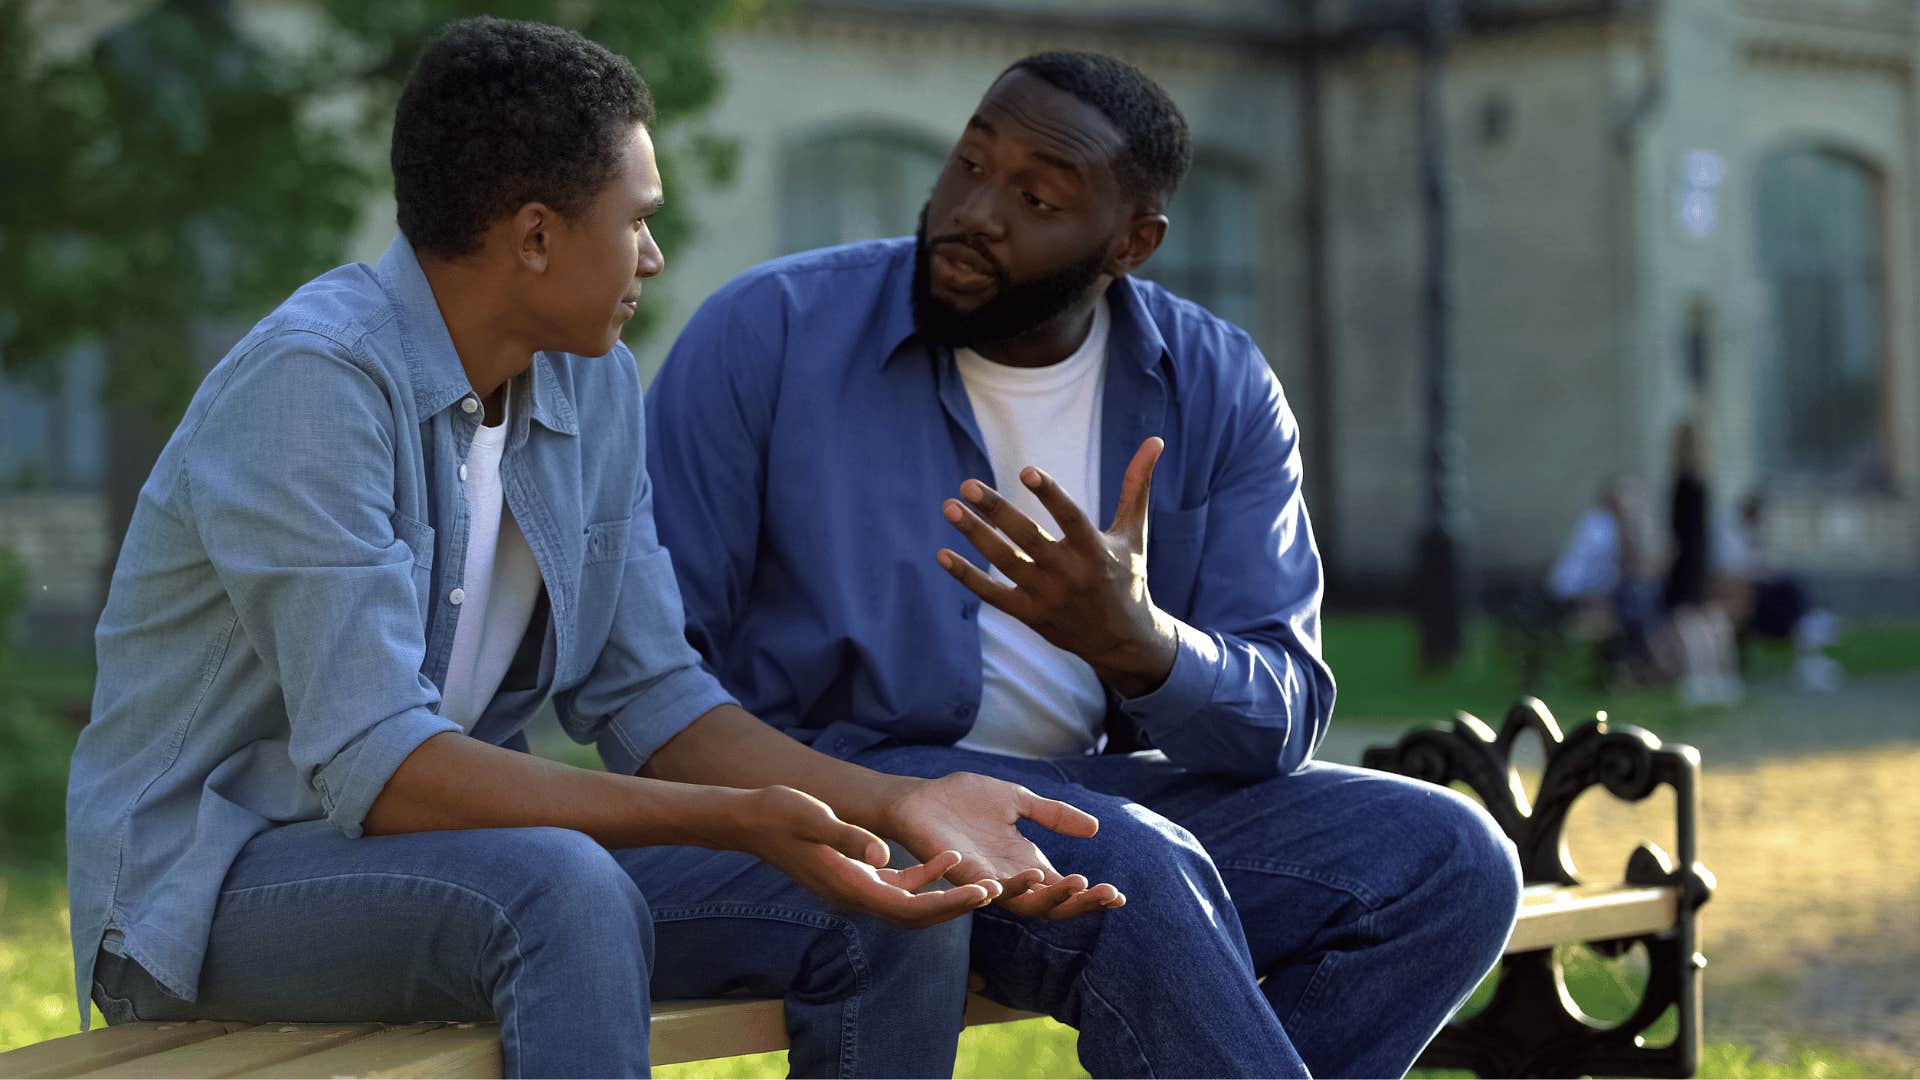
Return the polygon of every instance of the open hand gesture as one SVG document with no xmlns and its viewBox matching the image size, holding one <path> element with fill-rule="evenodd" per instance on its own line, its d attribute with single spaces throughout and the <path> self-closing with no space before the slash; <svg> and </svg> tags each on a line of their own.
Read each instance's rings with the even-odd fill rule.
<svg viewBox="0 0 1920 1080">
<path fill-rule="evenodd" d="M 1147 536 L 1152 474 L 1165 444 L 1155 436 L 1144 442 L 1127 467 L 1113 523 L 1101 532 L 1048 474 L 1033 465 L 1021 470 L 1019 478 L 1049 512 L 1062 535 L 1053 537 L 991 487 L 973 478 L 961 484 L 960 497 L 943 503 L 943 514 L 1012 585 L 1000 583 L 949 548 L 936 553 L 941 566 L 978 597 L 1032 628 L 1050 643 L 1085 660 L 1106 684 L 1127 697 L 1141 696 L 1160 686 L 1171 670 L 1178 646 L 1172 618 L 1153 605 L 1147 582 Z"/>
</svg>

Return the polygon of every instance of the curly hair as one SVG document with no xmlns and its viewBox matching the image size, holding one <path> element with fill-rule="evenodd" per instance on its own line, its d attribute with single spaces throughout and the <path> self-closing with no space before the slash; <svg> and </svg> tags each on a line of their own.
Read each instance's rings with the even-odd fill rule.
<svg viewBox="0 0 1920 1080">
<path fill-rule="evenodd" d="M 1126 154 L 1114 164 L 1120 181 L 1130 196 L 1165 206 L 1189 170 L 1192 158 L 1187 120 L 1160 85 L 1132 65 L 1108 55 L 1081 51 L 1045 51 L 1017 60 L 1001 76 L 1016 70 L 1028 72 L 1096 109 L 1115 125 L 1126 141 Z"/>
<path fill-rule="evenodd" d="M 453 21 L 425 47 L 399 99 L 389 155 L 394 176 L 398 226 L 418 252 L 453 258 L 476 250 L 486 226 L 529 202 L 539 201 L 564 214 L 582 208 L 609 181 L 634 123 L 652 127 L 655 109 L 649 89 L 628 60 L 574 32 L 553 26 L 482 16 Z"/>
</svg>

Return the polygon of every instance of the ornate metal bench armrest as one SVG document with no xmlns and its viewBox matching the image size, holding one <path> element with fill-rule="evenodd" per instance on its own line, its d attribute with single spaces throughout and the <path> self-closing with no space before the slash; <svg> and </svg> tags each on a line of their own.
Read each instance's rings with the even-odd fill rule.
<svg viewBox="0 0 1920 1080">
<path fill-rule="evenodd" d="M 1700 987 L 1704 960 L 1695 949 L 1695 912 L 1711 895 L 1715 879 L 1695 857 L 1700 755 L 1689 745 L 1665 745 L 1649 730 L 1609 721 L 1603 712 L 1565 736 L 1544 703 L 1525 697 L 1510 709 L 1498 733 L 1470 714 L 1458 713 L 1452 724 L 1415 730 L 1390 747 L 1371 747 L 1363 756 L 1363 765 L 1439 784 L 1464 783 L 1476 793 L 1517 848 L 1526 884 L 1579 885 L 1564 835 L 1568 812 L 1582 793 L 1599 786 L 1622 800 L 1643 801 L 1664 784 L 1675 794 L 1677 859 L 1650 842 L 1636 847 L 1622 876 L 1628 884 L 1676 886 L 1682 895 L 1675 925 L 1656 934 L 1587 943 L 1603 954 L 1618 955 L 1637 942 L 1645 946 L 1650 963 L 1646 992 L 1630 1017 L 1611 1025 L 1582 1013 L 1567 991 L 1563 971 L 1551 948 L 1509 954 L 1503 961 L 1493 998 L 1484 1010 L 1441 1031 L 1419 1062 L 1424 1067 L 1471 1069 L 1483 1075 L 1518 1076 L 1626 1075 L 1690 1078 L 1698 1068 L 1701 1040 Z M 1536 800 L 1530 803 L 1511 759 L 1515 742 L 1528 731 L 1538 734 L 1547 754 Z M 1643 1035 L 1670 1007 L 1677 1010 L 1680 1032 L 1670 1045 L 1650 1048 Z"/>
</svg>

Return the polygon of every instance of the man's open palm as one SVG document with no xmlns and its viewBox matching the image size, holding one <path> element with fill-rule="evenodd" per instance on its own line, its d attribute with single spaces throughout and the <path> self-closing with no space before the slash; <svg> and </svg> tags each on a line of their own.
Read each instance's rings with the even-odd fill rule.
<svg viewBox="0 0 1920 1080">
<path fill-rule="evenodd" d="M 1044 798 L 1019 785 L 964 771 L 919 784 L 889 809 L 890 833 L 923 860 L 948 851 L 960 852 L 961 859 L 946 875 L 955 884 L 995 880 L 1005 888 L 996 903 L 1020 915 L 1061 919 L 1122 906 L 1126 899 L 1112 883 L 1091 885 L 1082 874 L 1061 875 L 1042 852 L 1016 829 L 1019 819 L 1026 818 L 1062 835 L 1089 839 L 1099 830 L 1096 818 L 1064 802 Z"/>
</svg>

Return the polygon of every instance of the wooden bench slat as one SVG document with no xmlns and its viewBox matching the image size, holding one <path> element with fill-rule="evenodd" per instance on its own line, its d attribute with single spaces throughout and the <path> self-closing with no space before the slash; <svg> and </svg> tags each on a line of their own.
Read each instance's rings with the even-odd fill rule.
<svg viewBox="0 0 1920 1080">
<path fill-rule="evenodd" d="M 264 1024 L 215 1038 L 129 1060 L 81 1075 L 94 1078 L 151 1077 L 217 1077 L 250 1076 L 274 1065 L 344 1044 L 382 1030 L 386 1025 L 370 1022 L 346 1024 Z"/>
<path fill-rule="evenodd" d="M 500 1077 L 502 1069 L 497 1023 L 457 1023 L 453 1024 L 420 1024 L 391 1028 L 334 1047 L 281 1062 L 251 1074 L 260 1077 L 327 1077 L 346 1076 L 379 1078 L 458 1077 Z"/>
<path fill-rule="evenodd" d="M 124 1024 L 0 1054 L 0 1077 L 155 1076 L 367 1077 L 500 1076 L 501 1064 L 496 1024 L 336 1025 L 252 1025 L 226 1022 Z M 1676 924 L 1680 900 L 1678 887 L 1592 884 L 1567 887 L 1528 887 L 1507 953 L 1546 948 L 1558 943 L 1624 937 L 1666 930 Z M 777 999 L 716 999 L 659 1002 L 652 1017 L 651 1062 L 661 1065 L 787 1049 L 783 1004 Z M 968 1025 L 1020 1020 L 1033 1017 L 970 993 L 965 1012 Z"/>
<path fill-rule="evenodd" d="M 1505 952 L 1512 953 L 1544 948 L 1563 942 L 1602 940 L 1661 931 L 1676 925 L 1680 899 L 1678 886 L 1635 886 L 1620 884 L 1591 884 L 1570 887 L 1536 886 L 1525 890 L 1520 918 Z"/>
<path fill-rule="evenodd" d="M 649 1040 L 650 1061 L 654 1066 L 788 1049 L 783 1002 L 779 999 L 713 999 L 660 1002 L 654 1009 Z"/>
<path fill-rule="evenodd" d="M 237 1022 L 197 1021 L 189 1022 L 147 1022 L 98 1027 L 86 1033 L 71 1035 L 0 1054 L 0 1078 L 42 1077 L 70 1077 L 132 1059 L 243 1030 L 252 1025 Z"/>
</svg>

